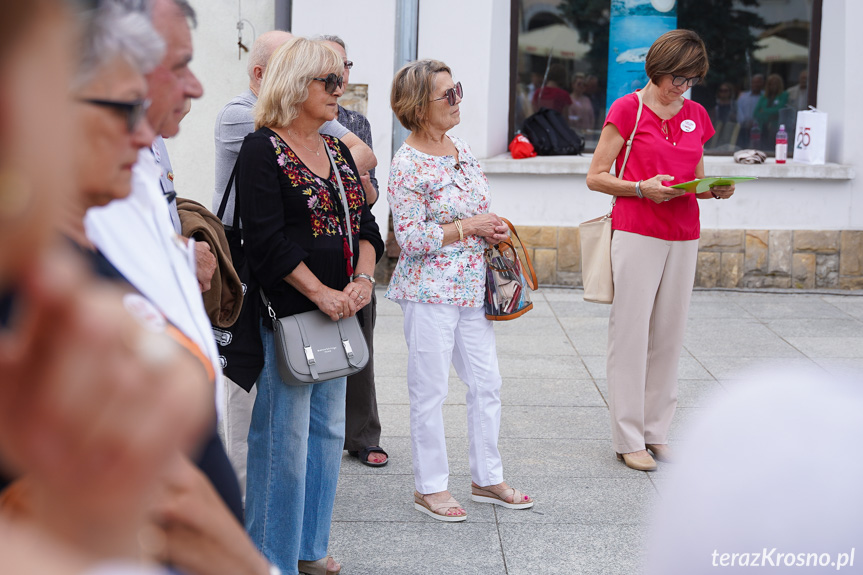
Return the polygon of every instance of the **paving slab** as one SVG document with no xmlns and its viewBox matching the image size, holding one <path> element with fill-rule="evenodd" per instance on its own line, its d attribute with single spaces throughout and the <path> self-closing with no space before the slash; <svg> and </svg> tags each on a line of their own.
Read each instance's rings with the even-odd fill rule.
<svg viewBox="0 0 863 575">
<path fill-rule="evenodd" d="M 403 339 L 401 308 L 378 294 L 376 337 L 377 390 L 383 430 L 381 442 L 392 458 L 385 468 L 371 468 L 344 454 L 329 551 L 344 564 L 343 575 L 372 573 L 516 575 L 570 573 L 635 575 L 640 571 L 645 538 L 653 509 L 666 496 L 673 465 L 660 463 L 656 473 L 635 472 L 616 460 L 612 451 L 605 376 L 608 306 L 583 302 L 581 290 L 546 288 L 534 293 L 535 309 L 521 319 L 495 324 L 502 377 L 502 419 L 500 443 L 505 479 L 537 500 L 533 510 L 513 511 L 471 502 L 464 386 L 452 370 L 444 409 L 451 491 L 469 512 L 468 522 L 444 525 L 412 509 L 413 477 L 406 378 L 407 354 Z M 823 369 L 826 373 L 863 380 L 863 297 L 814 294 L 757 293 L 696 290 L 693 294 L 679 373 L 678 407 L 670 431 L 671 444 L 686 445 L 688 430 L 706 413 L 714 398 L 737 392 L 748 372 L 773 366 Z"/>
<path fill-rule="evenodd" d="M 860 337 L 812 337 L 806 336 L 788 337 L 787 342 L 809 358 L 863 358 L 863 332 Z"/>
<path fill-rule="evenodd" d="M 410 575 L 503 575 L 507 574 L 498 530 L 494 524 L 471 521 L 460 523 L 442 523 L 430 519 L 420 522 L 354 521 L 333 521 L 329 552 L 343 564 L 342 575 L 376 575 L 387 574 Z M 388 506 L 368 506 L 370 516 L 386 517 Z"/>
<path fill-rule="evenodd" d="M 603 575 L 635 575 L 640 572 L 641 550 L 644 545 L 644 529 L 638 525 L 518 524 L 505 524 L 500 526 L 500 536 L 506 559 L 506 574 L 511 575 L 569 575 L 580 574 Z"/>
<path fill-rule="evenodd" d="M 708 379 L 712 377 L 711 375 L 698 359 L 694 358 L 689 352 L 685 346 L 678 365 L 678 376 L 682 379 Z M 584 356 L 582 359 L 587 367 L 592 377 L 596 379 L 606 379 L 606 375 L 607 359 L 605 354 L 598 356 Z"/>
</svg>

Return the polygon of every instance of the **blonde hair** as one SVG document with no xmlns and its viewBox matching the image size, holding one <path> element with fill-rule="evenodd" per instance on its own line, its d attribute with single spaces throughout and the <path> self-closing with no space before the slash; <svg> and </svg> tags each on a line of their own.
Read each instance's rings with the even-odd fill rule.
<svg viewBox="0 0 863 575">
<path fill-rule="evenodd" d="M 295 37 L 277 49 L 269 60 L 263 79 L 257 103 L 254 108 L 255 128 L 268 127 L 285 127 L 298 117 L 302 104 L 308 97 L 308 87 L 315 77 L 325 77 L 332 72 L 341 77 L 344 67 L 342 58 L 332 49 L 322 42 L 301 37 Z"/>
<path fill-rule="evenodd" d="M 442 72 L 452 75 L 451 69 L 443 62 L 430 59 L 425 59 L 410 63 L 402 67 L 396 74 L 393 80 L 391 92 L 391 107 L 399 122 L 407 129 L 413 132 L 424 129 L 425 117 L 433 95 L 435 75 Z"/>
<path fill-rule="evenodd" d="M 665 33 L 656 40 L 649 50 L 646 58 L 645 67 L 646 74 L 654 84 L 658 85 L 663 75 L 672 75 L 705 78 L 709 68 L 707 52 L 704 43 L 696 33 L 690 30 L 676 29 Z"/>
</svg>

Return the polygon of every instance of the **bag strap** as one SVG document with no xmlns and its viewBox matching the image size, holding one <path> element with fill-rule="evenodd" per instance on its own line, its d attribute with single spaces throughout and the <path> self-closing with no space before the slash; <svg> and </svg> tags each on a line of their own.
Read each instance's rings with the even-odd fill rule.
<svg viewBox="0 0 863 575">
<path fill-rule="evenodd" d="M 334 160 L 333 154 L 328 145 L 324 141 L 324 147 L 326 148 L 330 161 L 331 167 L 335 174 L 339 189 L 339 193 L 345 212 L 345 225 L 348 237 L 348 244 L 353 251 L 352 230 L 350 211 L 340 174 Z"/>
<path fill-rule="evenodd" d="M 635 124 L 629 138 L 626 142 L 626 150 L 623 162 L 619 174 L 617 174 L 618 179 L 622 179 L 631 151 L 638 124 L 642 115 L 643 107 L 643 90 L 638 90 L 636 94 L 638 101 L 638 106 Z M 615 205 L 617 196 L 613 196 L 611 202 L 611 208 Z M 612 215 L 610 208 L 608 216 Z"/>
<path fill-rule="evenodd" d="M 218 219 L 221 221 L 226 210 L 229 197 L 232 190 L 237 171 L 238 159 L 234 165 L 221 201 L 217 214 Z M 235 192 L 235 199 L 232 226 L 234 229 L 238 229 L 239 223 L 239 196 Z"/>
<path fill-rule="evenodd" d="M 513 224 L 507 218 L 501 218 L 508 226 L 512 233 L 518 241 L 522 249 L 522 252 L 530 274 L 529 276 L 525 276 L 525 280 L 526 280 L 530 289 L 536 291 L 538 283 L 536 274 L 529 255 Z"/>
<path fill-rule="evenodd" d="M 342 319 L 338 319 L 337 323 L 340 336 L 347 360 L 349 365 L 355 367 L 359 367 L 359 358 L 355 358 L 349 338 L 344 334 Z"/>
<path fill-rule="evenodd" d="M 636 91 L 638 102 L 638 106 L 635 124 L 629 138 L 626 142 L 626 151 L 620 172 L 617 176 L 618 178 L 622 178 L 624 173 L 627 162 L 630 155 L 637 128 L 643 109 L 643 90 Z"/>
</svg>

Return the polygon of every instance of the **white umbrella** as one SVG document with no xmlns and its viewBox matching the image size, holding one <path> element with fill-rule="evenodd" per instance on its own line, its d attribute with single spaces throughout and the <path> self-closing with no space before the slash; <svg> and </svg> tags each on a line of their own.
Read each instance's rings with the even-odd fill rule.
<svg viewBox="0 0 863 575">
<path fill-rule="evenodd" d="M 578 32 L 563 24 L 555 24 L 519 34 L 518 46 L 519 50 L 531 55 L 540 56 L 547 56 L 552 55 L 559 58 L 576 60 L 582 59 L 592 46 L 580 42 Z"/>
<path fill-rule="evenodd" d="M 769 36 L 758 41 L 759 47 L 753 52 L 753 56 L 756 60 L 767 63 L 772 62 L 796 62 L 807 63 L 809 56 L 809 51 L 807 47 L 791 42 L 783 38 L 776 36 Z"/>
</svg>

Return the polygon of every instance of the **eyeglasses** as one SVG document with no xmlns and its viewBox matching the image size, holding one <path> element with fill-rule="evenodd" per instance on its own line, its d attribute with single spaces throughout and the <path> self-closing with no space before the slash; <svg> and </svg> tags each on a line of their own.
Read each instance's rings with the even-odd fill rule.
<svg viewBox="0 0 863 575">
<path fill-rule="evenodd" d="M 460 99 L 463 98 L 463 90 L 462 86 L 460 82 L 457 82 L 453 88 L 447 89 L 444 96 L 436 99 L 431 99 L 432 102 L 441 100 L 446 99 L 450 106 L 454 106 L 456 103 L 456 96 Z"/>
<path fill-rule="evenodd" d="M 352 68 L 354 64 L 353 62 L 349 60 L 345 60 L 343 63 L 345 69 L 349 70 L 352 69 Z"/>
<path fill-rule="evenodd" d="M 139 123 L 144 117 L 150 105 L 150 100 L 139 100 L 128 102 L 107 100 L 83 98 L 79 101 L 93 105 L 111 109 L 123 116 L 126 122 L 126 127 L 129 133 L 134 132 Z"/>
<path fill-rule="evenodd" d="M 333 94 L 337 88 L 341 88 L 343 85 L 343 76 L 338 76 L 334 73 L 330 73 L 324 78 L 312 78 L 312 80 L 320 81 L 325 83 L 325 91 L 329 94 Z"/>
<path fill-rule="evenodd" d="M 695 77 L 687 78 L 682 76 L 678 76 L 672 75 L 672 82 L 674 86 L 681 86 L 685 84 L 689 87 L 694 86 L 698 84 L 701 78 L 697 76 Z"/>
</svg>

